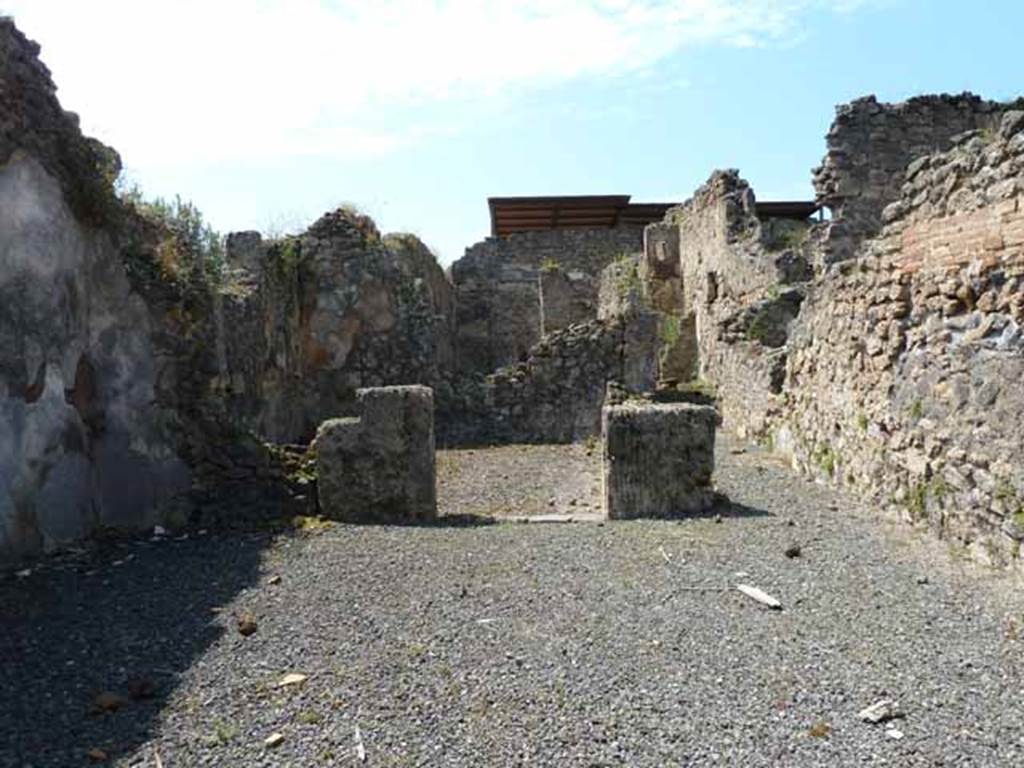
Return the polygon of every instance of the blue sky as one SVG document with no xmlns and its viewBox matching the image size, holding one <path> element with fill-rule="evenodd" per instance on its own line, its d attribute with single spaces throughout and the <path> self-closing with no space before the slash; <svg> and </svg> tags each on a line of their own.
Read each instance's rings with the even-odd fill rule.
<svg viewBox="0 0 1024 768">
<path fill-rule="evenodd" d="M 150 194 L 191 198 L 219 230 L 295 231 L 342 202 L 354 203 L 374 216 L 383 231 L 415 231 L 448 263 L 489 232 L 486 198 L 491 195 L 632 194 L 635 200 L 674 201 L 686 198 L 715 168 L 737 167 L 752 184 L 760 200 L 811 197 L 810 169 L 819 163 L 835 105 L 869 93 L 893 102 L 920 93 L 970 91 L 1004 100 L 1024 94 L 1024 73 L 1020 61 L 1024 3 L 1007 0 L 702 0 L 450 0 L 159 0 L 0 0 L 25 32 L 40 43 L 65 107 L 81 114 L 83 128 L 121 151 L 128 176 Z"/>
</svg>

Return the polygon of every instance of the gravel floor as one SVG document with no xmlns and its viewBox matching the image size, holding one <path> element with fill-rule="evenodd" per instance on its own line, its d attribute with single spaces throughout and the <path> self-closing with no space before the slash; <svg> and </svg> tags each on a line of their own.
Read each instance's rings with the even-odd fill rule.
<svg viewBox="0 0 1024 768">
<path fill-rule="evenodd" d="M 801 480 L 757 453 L 734 455 L 722 446 L 718 484 L 738 505 L 721 516 L 670 522 L 487 525 L 416 528 L 339 526 L 288 536 L 194 537 L 184 541 L 119 545 L 91 561 L 51 561 L 28 576 L 0 581 L 0 766 L 77 766 L 107 757 L 111 765 L 167 766 L 447 765 L 642 766 L 695 765 L 870 766 L 1018 766 L 1024 764 L 1023 600 L 1018 581 L 977 570 L 926 538 L 873 518 L 848 498 Z M 532 505 L 541 508 L 573 481 L 556 473 L 561 452 L 537 448 L 547 469 L 489 496 L 441 472 L 445 508 Z M 466 470 L 488 478 L 516 479 L 532 449 L 467 453 Z M 907 717 L 880 726 L 858 722 L 857 711 L 885 697 L 899 699 Z M 738 581 L 757 585 L 785 603 L 782 611 L 767 611 L 731 588 Z M 116 712 L 90 712 L 104 690 L 126 697 Z M 259 629 L 247 638 L 238 634 L 235 615 L 254 614 Z M 289 672 L 309 676 L 301 684 L 279 686 Z M 580 449 L 568 447 L 566 467 L 579 466 Z M 783 551 L 795 543 L 803 554 L 790 560 Z M 263 744 L 275 732 L 284 738 L 275 748 Z"/>
<path fill-rule="evenodd" d="M 439 509 L 441 514 L 470 514 L 488 517 L 529 517 L 541 515 L 573 515 L 581 517 L 599 514 L 601 507 L 601 449 L 599 443 L 567 445 L 516 445 L 476 449 L 440 450 L 437 454 Z"/>
</svg>

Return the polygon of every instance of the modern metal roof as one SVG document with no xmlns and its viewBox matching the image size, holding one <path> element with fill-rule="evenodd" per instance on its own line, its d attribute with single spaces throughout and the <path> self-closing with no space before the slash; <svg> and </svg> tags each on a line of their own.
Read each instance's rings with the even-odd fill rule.
<svg viewBox="0 0 1024 768">
<path fill-rule="evenodd" d="M 809 218 L 821 209 L 821 205 L 812 201 L 773 201 L 769 202 L 756 202 L 756 214 L 761 218 L 784 218 L 801 220 Z"/>
<path fill-rule="evenodd" d="M 490 211 L 492 236 L 503 236 L 514 232 L 565 228 L 608 228 L 618 226 L 642 226 L 662 219 L 666 211 L 676 203 L 630 203 L 631 195 L 604 195 L 600 196 L 499 197 L 488 197 Z"/>
<path fill-rule="evenodd" d="M 631 203 L 631 195 L 583 195 L 579 196 L 498 197 L 488 197 L 492 236 L 505 236 L 516 232 L 572 228 L 609 228 L 619 226 L 642 226 L 662 220 L 667 210 L 679 203 Z M 782 202 L 757 202 L 757 215 L 762 218 L 780 218 L 807 219 L 821 207 L 815 202 L 786 201 Z"/>
</svg>

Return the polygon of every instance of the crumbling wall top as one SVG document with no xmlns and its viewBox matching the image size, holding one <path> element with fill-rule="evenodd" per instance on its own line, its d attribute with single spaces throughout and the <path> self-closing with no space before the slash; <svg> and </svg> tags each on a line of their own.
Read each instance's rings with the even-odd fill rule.
<svg viewBox="0 0 1024 768">
<path fill-rule="evenodd" d="M 59 180 L 71 207 L 84 221 L 95 224 L 107 223 L 119 208 L 112 184 L 121 168 L 120 156 L 112 149 L 80 133 L 78 116 L 61 108 L 49 69 L 39 60 L 40 46 L 20 33 L 10 18 L 0 16 L 0 164 L 6 163 L 15 151 L 21 150 L 31 155 Z"/>
<path fill-rule="evenodd" d="M 818 202 L 831 208 L 833 216 L 823 254 L 826 262 L 841 261 L 852 257 L 861 242 L 878 234 L 883 223 L 882 214 L 885 207 L 899 198 L 906 171 L 913 161 L 936 152 L 948 150 L 957 136 L 971 130 L 993 131 L 1010 105 L 984 100 L 970 92 L 959 95 L 932 95 L 916 97 L 897 104 L 880 103 L 872 95 L 838 107 L 835 119 L 827 136 L 827 153 L 821 166 L 814 170 L 814 183 Z"/>
</svg>

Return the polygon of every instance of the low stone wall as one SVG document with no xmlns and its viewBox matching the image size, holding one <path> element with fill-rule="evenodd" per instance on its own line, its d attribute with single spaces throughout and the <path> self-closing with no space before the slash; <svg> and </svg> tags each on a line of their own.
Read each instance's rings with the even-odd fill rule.
<svg viewBox="0 0 1024 768">
<path fill-rule="evenodd" d="M 652 390 L 656 381 L 657 317 L 651 313 L 640 313 L 628 317 L 577 324 L 548 336 L 536 344 L 522 363 L 501 369 L 487 377 L 468 394 L 461 411 L 446 418 L 444 441 L 451 443 L 529 443 L 572 442 L 598 434 L 607 381 L 618 381 L 634 392 Z"/>
<path fill-rule="evenodd" d="M 326 421 L 319 429 L 313 448 L 317 458 L 318 493 L 321 512 L 331 519 L 364 523 L 406 523 L 433 520 L 436 516 L 436 489 L 433 396 L 429 388 L 420 385 L 359 389 L 360 416 Z"/>
<path fill-rule="evenodd" d="M 675 517 L 702 512 L 711 507 L 715 498 L 712 482 L 715 436 L 718 415 L 714 407 L 682 403 L 628 402 L 605 406 L 602 413 L 604 505 L 607 517 L 614 519 Z"/>
<path fill-rule="evenodd" d="M 468 376 L 489 374 L 500 367 L 518 362 L 545 333 L 565 328 L 573 323 L 597 317 L 597 298 L 601 270 L 620 255 L 637 253 L 642 248 L 642 227 L 622 227 L 598 229 L 563 229 L 518 233 L 503 237 L 491 237 L 468 248 L 464 256 L 452 264 L 450 272 L 456 295 L 458 370 Z M 549 295 L 541 298 L 545 286 Z"/>
</svg>

